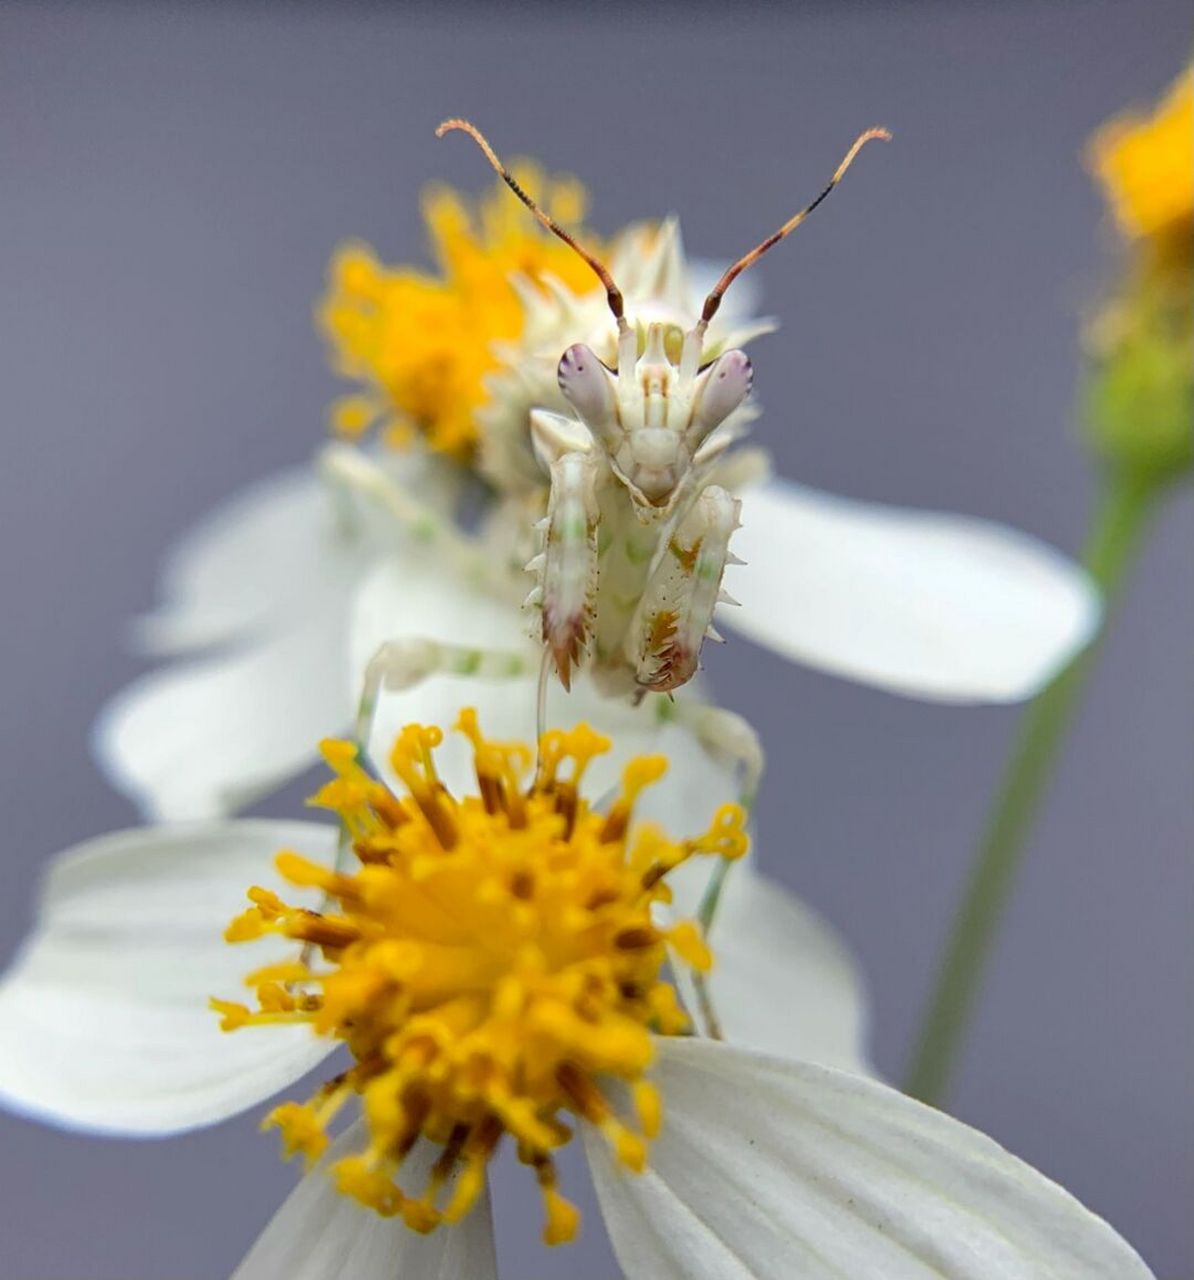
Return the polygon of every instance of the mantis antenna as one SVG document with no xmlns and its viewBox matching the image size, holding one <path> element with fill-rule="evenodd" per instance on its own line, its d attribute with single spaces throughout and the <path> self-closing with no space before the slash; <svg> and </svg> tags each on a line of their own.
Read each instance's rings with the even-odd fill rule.
<svg viewBox="0 0 1194 1280">
<path fill-rule="evenodd" d="M 447 132 L 461 131 L 469 135 L 479 147 L 492 167 L 517 197 L 546 229 L 572 248 L 588 265 L 597 276 L 605 290 L 608 304 L 621 333 L 628 328 L 624 315 L 624 298 L 606 267 L 538 205 L 520 185 L 502 162 L 482 132 L 468 120 L 453 118 L 442 122 L 435 131 L 437 138 L 442 138 Z"/>
<path fill-rule="evenodd" d="M 872 140 L 890 141 L 891 133 L 884 128 L 875 127 L 864 131 L 854 142 L 844 157 L 827 185 L 814 200 L 727 269 L 707 297 L 703 306 L 700 324 L 702 331 L 717 312 L 724 294 L 736 278 L 771 248 L 789 235 L 825 200 L 844 175 L 862 148 Z"/>
</svg>

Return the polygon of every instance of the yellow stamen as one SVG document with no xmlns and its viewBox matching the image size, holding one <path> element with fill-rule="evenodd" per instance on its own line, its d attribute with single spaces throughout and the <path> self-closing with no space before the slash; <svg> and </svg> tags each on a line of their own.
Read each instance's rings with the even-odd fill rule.
<svg viewBox="0 0 1194 1280">
<path fill-rule="evenodd" d="M 679 956 L 689 967 L 701 973 L 709 972 L 713 963 L 713 957 L 705 942 L 700 928 L 694 921 L 686 920 L 678 923 L 668 930 L 668 941 Z"/>
<path fill-rule="evenodd" d="M 329 422 L 334 434 L 351 439 L 363 436 L 381 415 L 383 408 L 379 402 L 366 396 L 354 395 L 344 397 L 334 402 L 329 410 Z"/>
<path fill-rule="evenodd" d="M 485 378 L 498 366 L 493 346 L 520 338 L 525 314 L 512 280 L 518 276 L 541 288 L 548 276 L 583 294 L 594 286 L 589 268 L 566 246 L 528 219 L 499 182 L 472 208 L 459 195 L 441 187 L 426 193 L 423 213 L 439 271 L 434 276 L 409 268 L 384 266 L 366 244 L 343 244 L 331 261 L 327 291 L 316 312 L 337 372 L 363 384 L 364 391 L 334 402 L 329 414 L 332 431 L 354 439 L 378 425 L 382 441 L 400 449 L 421 437 L 430 448 L 467 461 L 477 445 L 475 414 L 488 400 Z M 560 221 L 574 227 L 585 215 L 586 195 L 574 178 L 549 177 L 525 161 L 513 167 L 519 182 Z"/>
<path fill-rule="evenodd" d="M 335 872 L 287 849 L 276 857 L 277 869 L 291 885 L 324 890 L 329 904 L 320 912 L 296 908 L 261 887 L 249 890 L 251 907 L 228 928 L 230 942 L 278 934 L 319 948 L 250 974 L 257 1007 L 212 1000 L 225 1029 L 298 1022 L 345 1043 L 356 1063 L 306 1103 L 284 1102 L 265 1122 L 281 1131 L 285 1152 L 314 1160 L 326 1150 L 328 1126 L 348 1097 L 359 1096 L 369 1140 L 363 1152 L 337 1161 L 332 1171 L 339 1188 L 384 1215 L 397 1215 L 421 1233 L 462 1218 L 481 1193 L 489 1160 L 507 1133 L 536 1175 L 543 1199 L 548 1244 L 573 1238 L 580 1214 L 558 1191 L 552 1153 L 572 1138 L 571 1116 L 597 1127 L 625 1167 L 640 1172 L 662 1123 L 661 1098 L 646 1078 L 654 1055 L 653 1034 L 681 1034 L 688 1021 L 663 973 L 670 948 L 680 960 L 704 971 L 713 962 L 699 929 L 689 921 L 657 927 L 653 909 L 669 900 L 666 872 L 695 854 L 738 856 L 746 847 L 742 813 L 731 805 L 718 811 L 704 836 L 677 842 L 653 825 L 629 831 L 634 801 L 667 767 L 660 756 L 632 762 L 608 817 L 593 810 L 579 792 L 586 768 L 610 743 L 586 726 L 546 735 L 531 784 L 532 753 L 526 746 L 488 741 L 469 710 L 456 726 L 472 743 L 480 794 L 458 798 L 447 793 L 434 767 L 441 731 L 410 725 L 398 736 L 390 759 L 410 794 L 396 796 L 362 769 L 350 744 L 324 743 L 323 754 L 337 774 L 315 801 L 334 809 L 351 835 L 357 870 Z M 420 1142 L 441 1148 L 422 1188 L 404 1186 L 404 1158 Z M 601 1083 L 612 1078 L 631 1086 L 635 1123 L 614 1114 Z"/>
<path fill-rule="evenodd" d="M 1092 138 L 1089 150 L 1089 166 L 1101 183 L 1122 233 L 1131 240 L 1155 240 L 1178 238 L 1184 242 L 1185 254 L 1189 257 L 1194 228 L 1194 68 L 1187 68 L 1176 80 L 1155 110 L 1145 117 L 1131 112 L 1106 123 Z"/>
<path fill-rule="evenodd" d="M 664 756 L 651 756 L 634 758 L 624 769 L 621 794 L 614 802 L 602 832 L 602 840 L 621 840 L 627 830 L 636 800 L 643 790 L 660 779 L 666 771 L 667 762 Z"/>
<path fill-rule="evenodd" d="M 326 1122 L 315 1105 L 286 1102 L 273 1109 L 261 1124 L 263 1129 L 276 1127 L 282 1135 L 284 1158 L 288 1159 L 298 1154 L 302 1154 L 310 1166 L 326 1149 L 329 1140 L 324 1127 Z"/>
<path fill-rule="evenodd" d="M 658 1088 L 649 1081 L 641 1080 L 636 1083 L 633 1090 L 634 1106 L 644 1137 L 651 1140 L 658 1136 L 662 1123 L 662 1104 Z"/>
</svg>

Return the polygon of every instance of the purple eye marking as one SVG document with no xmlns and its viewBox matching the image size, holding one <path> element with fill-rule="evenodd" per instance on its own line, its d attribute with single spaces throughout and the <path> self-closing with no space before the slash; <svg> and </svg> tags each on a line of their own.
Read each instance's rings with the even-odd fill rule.
<svg viewBox="0 0 1194 1280">
<path fill-rule="evenodd" d="M 586 423 L 597 428 L 610 417 L 614 404 L 614 392 L 609 373 L 590 348 L 582 344 L 574 344 L 565 351 L 558 365 L 558 384 L 563 395 Z"/>
<path fill-rule="evenodd" d="M 753 366 L 746 354 L 739 350 L 731 350 L 723 354 L 705 371 L 694 418 L 705 433 L 713 430 L 741 404 L 750 391 L 753 381 Z"/>
</svg>

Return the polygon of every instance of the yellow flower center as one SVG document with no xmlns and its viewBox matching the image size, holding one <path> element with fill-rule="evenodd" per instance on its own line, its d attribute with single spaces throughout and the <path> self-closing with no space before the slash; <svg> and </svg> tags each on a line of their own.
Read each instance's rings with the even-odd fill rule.
<svg viewBox="0 0 1194 1280">
<path fill-rule="evenodd" d="M 399 798 L 362 768 L 350 743 L 325 742 L 322 753 L 336 775 L 313 800 L 337 813 L 358 864 L 352 871 L 331 870 L 290 851 L 278 854 L 277 869 L 293 885 L 323 889 L 328 903 L 322 911 L 299 910 L 261 887 L 250 890 L 251 908 L 232 922 L 225 937 L 235 943 L 277 933 L 304 943 L 302 957 L 249 975 L 258 1007 L 213 1000 L 226 1031 L 249 1025 L 303 1022 L 347 1044 L 355 1063 L 304 1104 L 285 1102 L 266 1121 L 280 1129 L 287 1150 L 315 1160 L 326 1148 L 328 1126 L 347 1099 L 359 1094 L 369 1139 L 365 1150 L 334 1163 L 331 1171 L 342 1191 L 422 1232 L 462 1218 L 482 1191 L 488 1163 L 506 1133 L 537 1178 L 544 1201 L 548 1244 L 573 1238 L 579 1213 L 558 1191 L 553 1153 L 573 1135 L 568 1116 L 599 1128 L 625 1166 L 639 1172 L 662 1119 L 661 1101 L 646 1075 L 653 1058 L 653 1034 L 683 1034 L 689 1023 L 663 973 L 669 955 L 703 972 L 712 959 L 694 922 L 667 923 L 656 908 L 670 901 L 666 875 L 695 853 L 739 858 L 746 850 L 743 812 L 723 805 L 702 837 L 677 842 L 653 824 L 632 822 L 636 798 L 667 769 L 663 756 L 640 757 L 626 767 L 619 795 L 600 813 L 579 794 L 587 764 L 611 744 L 587 726 L 544 735 L 536 768 L 528 747 L 482 738 L 474 711 L 464 711 L 456 727 L 472 741 L 479 795 L 455 799 L 437 777 L 433 754 L 443 739 L 439 729 L 408 725 L 395 744 L 390 761 L 408 792 Z M 416 1192 L 398 1186 L 403 1160 L 420 1141 L 440 1148 L 425 1186 Z M 613 1079 L 629 1084 L 634 1116 L 618 1116 L 603 1086 Z"/>
<path fill-rule="evenodd" d="M 1103 186 L 1121 231 L 1132 241 L 1174 236 L 1184 237 L 1186 253 L 1190 253 L 1189 240 L 1194 234 L 1194 68 L 1182 73 L 1152 115 L 1143 118 L 1132 113 L 1106 123 L 1092 138 L 1089 154 L 1090 167 Z"/>
<path fill-rule="evenodd" d="M 317 311 L 337 372 L 364 384 L 360 392 L 333 403 L 330 423 L 337 433 L 357 437 L 378 425 L 386 442 L 399 447 L 420 436 L 431 449 L 467 460 L 478 440 L 474 414 L 487 400 L 485 377 L 499 365 L 493 344 L 519 339 L 525 314 L 512 280 L 516 275 L 540 286 L 548 275 L 581 292 L 595 287 L 591 270 L 565 245 L 541 229 L 499 181 L 474 210 L 450 188 L 434 188 L 424 195 L 424 215 L 440 274 L 430 275 L 408 267 L 383 267 L 369 246 L 355 242 L 341 246 L 331 262 L 328 290 Z M 585 216 L 586 194 L 575 178 L 549 178 L 527 161 L 514 166 L 518 182 L 563 223 L 574 225 Z"/>
</svg>

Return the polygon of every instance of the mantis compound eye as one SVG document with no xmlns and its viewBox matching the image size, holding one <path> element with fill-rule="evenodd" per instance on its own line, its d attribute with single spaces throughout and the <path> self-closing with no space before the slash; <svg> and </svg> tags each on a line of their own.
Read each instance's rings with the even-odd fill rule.
<svg viewBox="0 0 1194 1280">
<path fill-rule="evenodd" d="M 561 392 L 583 420 L 592 427 L 599 428 L 609 420 L 614 411 L 615 395 L 610 374 L 591 349 L 583 344 L 575 344 L 566 350 L 558 365 L 558 382 Z"/>
<path fill-rule="evenodd" d="M 740 405 L 750 391 L 753 379 L 752 363 L 744 352 L 735 349 L 725 352 L 701 374 L 693 420 L 703 437 L 714 429 Z"/>
</svg>

